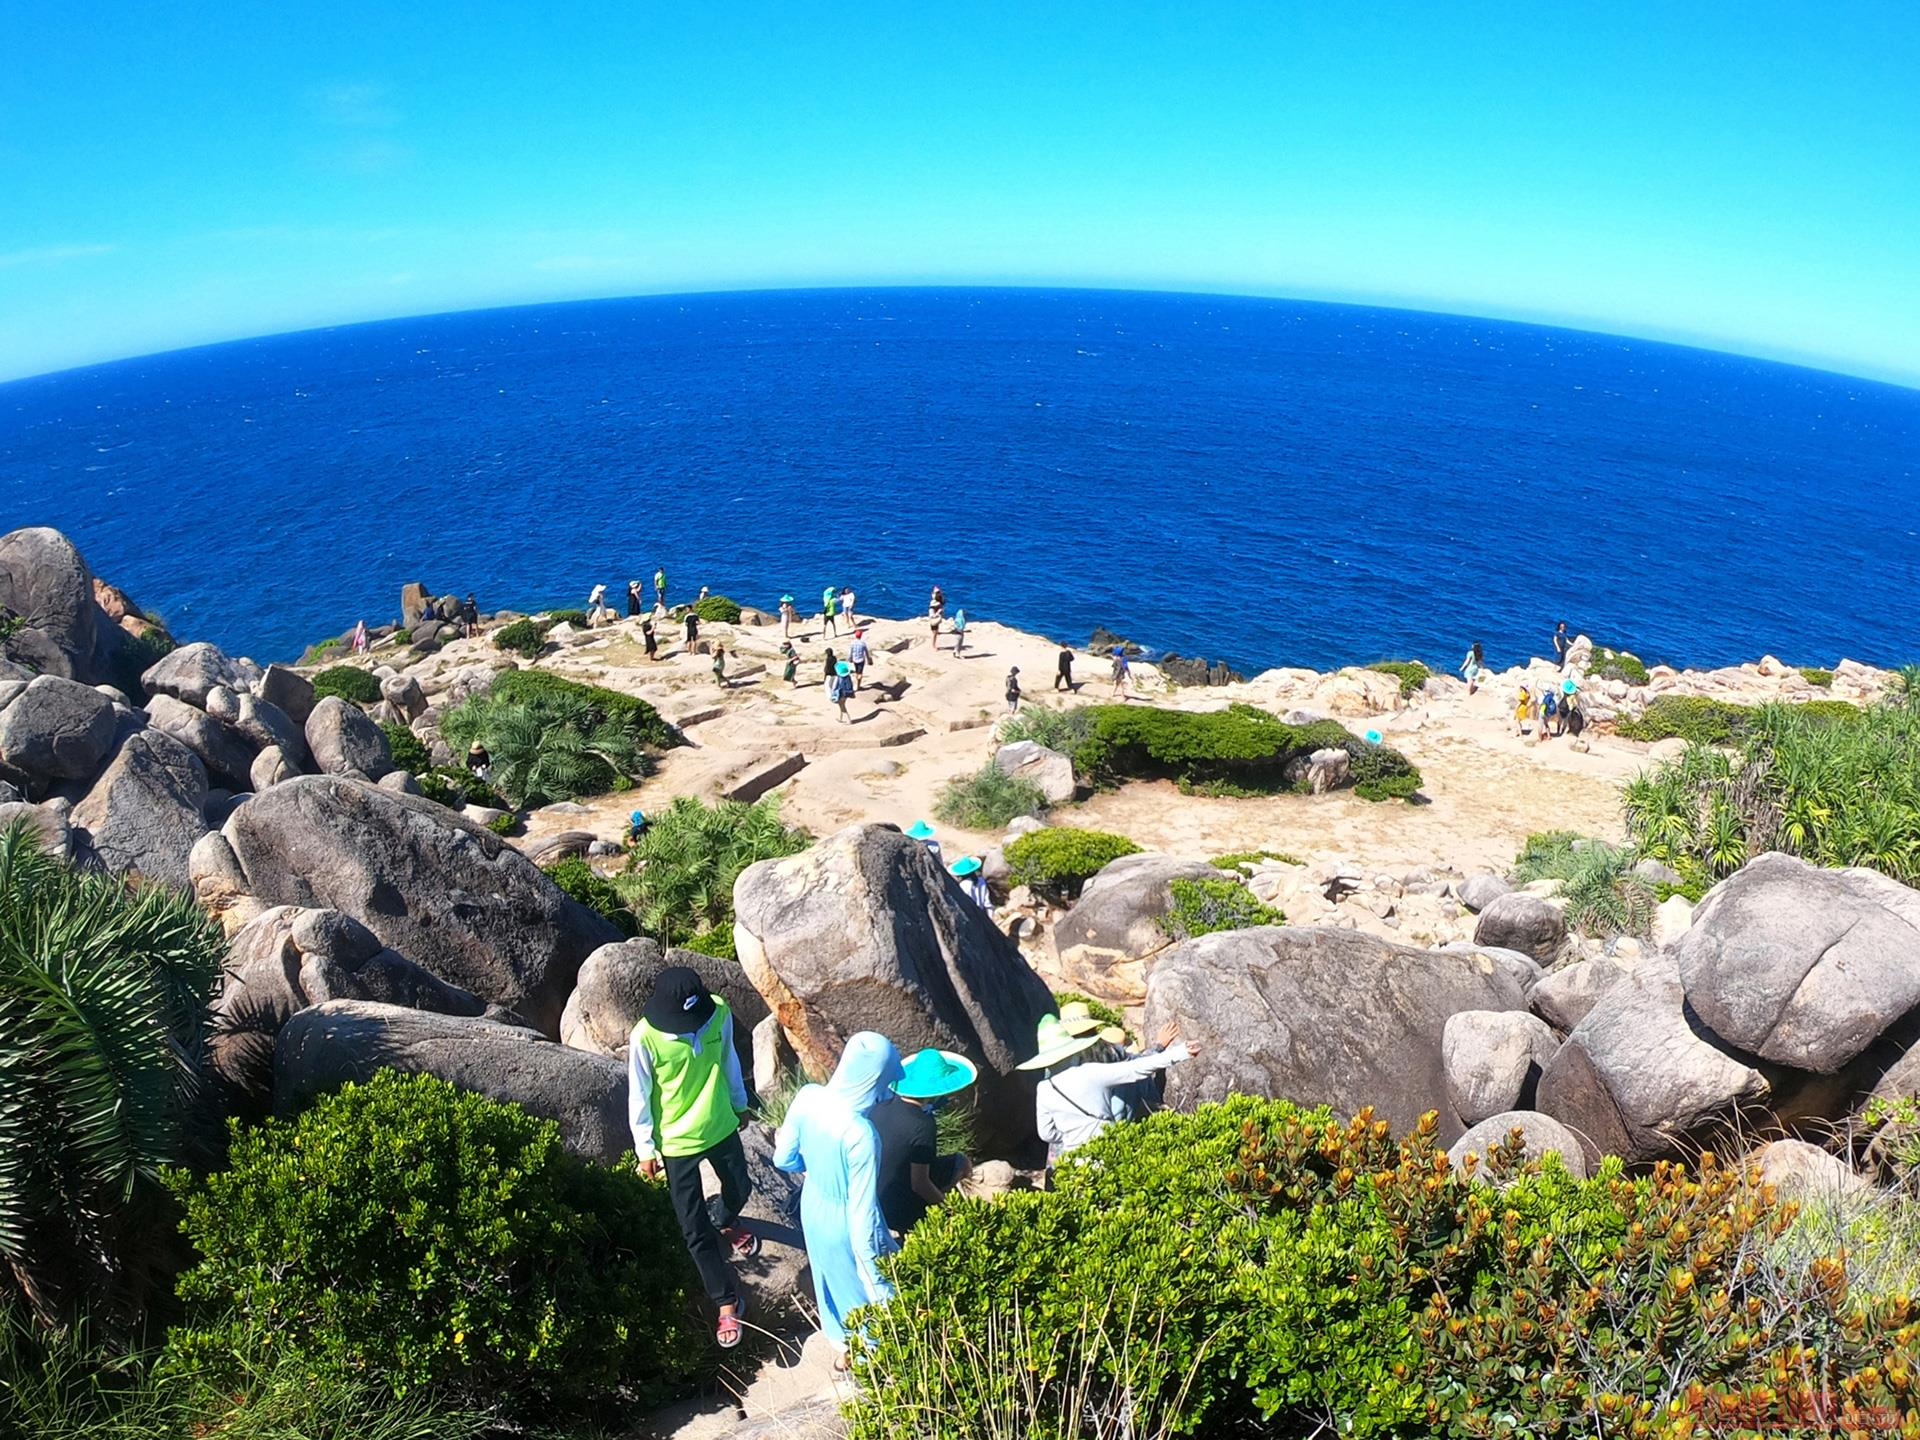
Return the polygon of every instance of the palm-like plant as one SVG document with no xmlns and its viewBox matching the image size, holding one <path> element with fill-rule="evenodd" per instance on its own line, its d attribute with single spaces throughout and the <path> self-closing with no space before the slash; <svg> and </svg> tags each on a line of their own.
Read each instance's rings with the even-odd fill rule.
<svg viewBox="0 0 1920 1440">
<path fill-rule="evenodd" d="M 14 1290 L 45 1317 L 86 1305 L 124 1312 L 138 1304 L 142 1224 L 151 1222 L 161 1193 L 158 1172 L 183 1154 L 184 1119 L 200 1074 L 207 1011 L 223 948 L 218 928 L 185 895 L 162 887 L 132 889 L 115 878 L 80 874 L 43 852 L 32 828 L 18 822 L 0 833 L 0 1290 Z"/>
<path fill-rule="evenodd" d="M 733 884 L 743 870 L 759 860 L 795 854 L 812 844 L 808 834 L 781 823 L 777 798 L 751 803 L 725 801 L 711 807 L 684 795 L 653 819 L 632 851 L 628 871 L 615 881 L 639 920 L 641 932 L 669 944 L 680 943 L 696 933 L 732 919 Z"/>
<path fill-rule="evenodd" d="M 637 722 L 628 716 L 610 715 L 583 699 L 553 693 L 518 701 L 487 696 L 474 697 L 444 716 L 441 733 L 456 750 L 479 740 L 492 759 L 491 784 L 516 805 L 537 805 L 620 789 L 652 772 L 653 763 Z"/>
</svg>

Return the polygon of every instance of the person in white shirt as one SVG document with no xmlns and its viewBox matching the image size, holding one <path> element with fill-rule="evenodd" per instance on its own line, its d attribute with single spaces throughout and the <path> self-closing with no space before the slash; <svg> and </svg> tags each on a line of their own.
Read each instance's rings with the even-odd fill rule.
<svg viewBox="0 0 1920 1440">
<path fill-rule="evenodd" d="M 984 910 L 991 910 L 991 899 L 981 857 L 968 855 L 956 861 L 948 870 L 959 881 L 970 899 Z"/>
<path fill-rule="evenodd" d="M 1039 1135 L 1049 1146 L 1049 1170 L 1063 1156 L 1101 1134 L 1112 1122 L 1134 1118 L 1134 1104 L 1128 1092 L 1143 1079 L 1194 1056 L 1195 1050 L 1182 1041 L 1131 1057 L 1104 1040 L 1097 1026 L 1078 1035 L 1058 1015 L 1043 1015 L 1037 1027 L 1037 1054 L 1017 1068 L 1046 1072 L 1036 1090 L 1036 1122 Z"/>
</svg>

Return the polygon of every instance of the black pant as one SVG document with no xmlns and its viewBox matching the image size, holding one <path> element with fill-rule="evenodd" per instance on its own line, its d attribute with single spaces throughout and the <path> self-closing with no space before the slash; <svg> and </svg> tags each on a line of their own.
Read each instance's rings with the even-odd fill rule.
<svg viewBox="0 0 1920 1440">
<path fill-rule="evenodd" d="M 672 1203 L 687 1247 L 710 1297 L 719 1305 L 733 1305 L 737 1299 L 737 1281 L 729 1261 L 723 1253 L 719 1228 L 731 1227 L 751 1193 L 751 1182 L 742 1142 L 737 1133 L 705 1151 L 685 1157 L 664 1156 L 664 1166 Z M 721 1193 L 711 1199 L 705 1198 L 700 1168 L 703 1161 L 711 1165 L 720 1182 Z"/>
</svg>

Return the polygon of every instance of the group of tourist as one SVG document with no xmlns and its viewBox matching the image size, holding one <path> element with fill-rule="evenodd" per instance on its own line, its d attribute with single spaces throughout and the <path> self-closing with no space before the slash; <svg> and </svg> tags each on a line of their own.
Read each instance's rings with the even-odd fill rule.
<svg viewBox="0 0 1920 1440">
<path fill-rule="evenodd" d="M 837 1368 L 845 1369 L 849 1314 L 893 1294 L 878 1264 L 916 1224 L 973 1173 L 971 1158 L 940 1151 L 938 1113 L 977 1080 L 977 1067 L 966 1056 L 929 1047 L 904 1060 L 892 1040 L 870 1030 L 851 1036 L 829 1081 L 805 1086 L 793 1097 L 775 1135 L 772 1164 L 802 1177 L 800 1217 L 822 1329 L 838 1351 Z M 739 1219 L 752 1191 L 740 1130 L 754 1106 L 743 1077 L 730 1007 L 687 967 L 669 967 L 658 975 L 629 1041 L 629 1123 L 642 1174 L 664 1180 L 689 1253 L 718 1314 L 716 1343 L 732 1349 L 744 1338 L 745 1296 L 733 1264 L 759 1255 L 763 1240 Z M 1073 1002 L 1039 1019 L 1034 1056 L 1017 1068 L 1039 1073 L 1034 1110 L 1038 1132 L 1048 1147 L 1048 1168 L 1110 1126 L 1158 1107 L 1161 1073 L 1195 1053 L 1177 1041 L 1136 1055 L 1126 1048 L 1126 1031 Z M 707 1198 L 701 1168 L 712 1169 L 719 1191 Z"/>
<path fill-rule="evenodd" d="M 1551 637 L 1556 661 L 1564 675 L 1557 685 L 1542 686 L 1537 695 L 1531 685 L 1520 685 L 1514 704 L 1513 717 L 1516 735 L 1523 737 L 1534 735 L 1540 740 L 1567 735 L 1578 737 L 1586 727 L 1579 675 L 1572 670 L 1571 655 L 1574 639 L 1565 620 L 1559 620 Z M 1482 643 L 1475 640 L 1458 670 L 1467 683 L 1467 694 L 1471 697 L 1488 674 Z"/>
</svg>

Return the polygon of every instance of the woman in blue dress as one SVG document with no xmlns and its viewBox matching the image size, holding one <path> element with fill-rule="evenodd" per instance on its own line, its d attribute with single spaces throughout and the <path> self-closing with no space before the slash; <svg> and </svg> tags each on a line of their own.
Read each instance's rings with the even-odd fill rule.
<svg viewBox="0 0 1920 1440">
<path fill-rule="evenodd" d="M 815 1285 L 821 1328 L 840 1351 L 837 1368 L 846 1368 L 847 1316 L 859 1306 L 887 1300 L 894 1291 L 878 1270 L 879 1258 L 897 1249 L 878 1202 L 879 1140 L 867 1115 L 904 1071 L 895 1044 L 875 1032 L 860 1032 L 849 1040 L 839 1064 L 827 1085 L 806 1085 L 793 1100 L 777 1136 L 773 1163 L 784 1172 L 805 1172 L 800 1208 L 802 1227 Z"/>
</svg>

